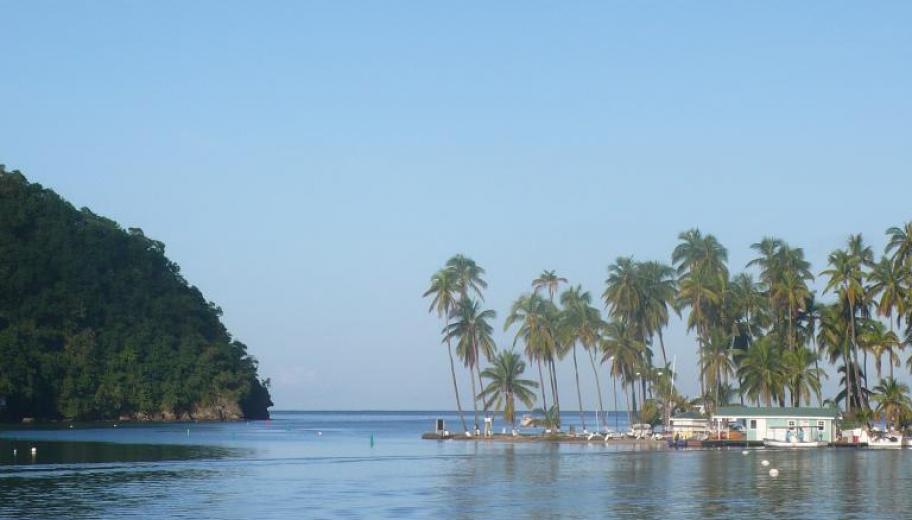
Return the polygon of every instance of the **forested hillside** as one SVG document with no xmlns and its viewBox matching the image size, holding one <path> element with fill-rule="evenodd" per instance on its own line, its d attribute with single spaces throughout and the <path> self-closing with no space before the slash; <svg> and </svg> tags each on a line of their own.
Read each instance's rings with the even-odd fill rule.
<svg viewBox="0 0 912 520">
<path fill-rule="evenodd" d="M 248 354 L 246 346 L 232 338 L 220 320 L 221 310 L 181 276 L 179 267 L 165 256 L 165 244 L 145 236 L 140 229 L 125 229 L 85 208 L 78 210 L 52 191 L 29 181 L 18 171 L 8 172 L 0 165 L 0 421 L 17 421 L 23 418 L 88 420 L 117 418 L 142 420 L 266 418 L 271 404 L 267 382 L 259 379 L 256 360 Z"/>
</svg>

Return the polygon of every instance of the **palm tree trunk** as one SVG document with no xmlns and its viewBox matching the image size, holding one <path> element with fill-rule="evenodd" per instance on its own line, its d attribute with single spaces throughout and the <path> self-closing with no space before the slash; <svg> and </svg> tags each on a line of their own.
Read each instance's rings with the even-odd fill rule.
<svg viewBox="0 0 912 520">
<path fill-rule="evenodd" d="M 479 385 L 479 390 L 484 390 L 484 384 L 480 372 L 480 361 L 477 361 L 475 367 Z M 488 416 L 488 404 L 486 399 L 480 398 L 483 406 L 483 416 L 486 417 Z"/>
<path fill-rule="evenodd" d="M 548 408 L 546 397 L 546 389 L 544 383 L 541 362 L 540 358 L 537 362 L 540 379 L 541 394 L 543 405 L 543 411 L 547 413 Z"/>
<path fill-rule="evenodd" d="M 632 404 L 633 418 L 638 424 L 639 420 L 639 417 L 637 405 L 637 398 L 636 391 L 637 393 L 636 385 L 635 381 L 630 383 L 632 392 Z"/>
<path fill-rule="evenodd" d="M 450 339 L 447 337 L 447 342 L 449 357 L 452 379 L 458 412 L 464 431 L 468 431 L 461 405 L 457 383 L 454 360 L 452 352 Z"/>
<path fill-rule="evenodd" d="M 630 395 L 627 387 L 627 383 L 622 382 L 622 387 L 624 391 L 625 397 L 625 407 L 627 412 L 629 425 L 633 425 L 633 417 L 631 412 L 630 399 Z"/>
<path fill-rule="evenodd" d="M 574 368 L 576 382 L 576 386 L 578 397 L 578 401 L 581 421 L 583 432 L 587 430 L 586 426 L 584 413 L 582 404 L 579 378 L 577 361 L 576 350 L 576 342 L 574 342 L 572 348 Z"/>
<path fill-rule="evenodd" d="M 856 339 L 855 324 L 854 305 L 851 310 L 850 323 L 850 331 L 852 343 L 852 352 L 854 360 L 854 367 L 856 394 L 859 406 L 860 407 L 864 407 L 864 397 L 862 393 L 861 378 L 858 366 L 857 346 Z"/>
<path fill-rule="evenodd" d="M 548 363 L 549 376 L 551 379 L 551 399 L 554 403 L 555 415 L 555 420 L 557 423 L 557 427 L 559 430 L 561 426 L 560 417 L 560 395 L 557 390 L 557 369 L 554 365 L 554 360 L 549 358 Z"/>
<path fill-rule="evenodd" d="M 617 378 L 609 374 L 611 377 L 613 388 L 614 404 L 615 422 L 616 430 L 618 429 L 617 424 L 618 420 L 617 419 L 619 411 L 617 403 Z"/>
<path fill-rule="evenodd" d="M 471 366 L 469 367 L 470 375 L 470 379 L 472 388 L 473 398 L 474 421 L 474 425 L 473 434 L 479 430 L 478 418 L 477 393 L 474 375 L 471 373 L 473 367 Z"/>
<path fill-rule="evenodd" d="M 606 420 L 601 393 L 600 380 L 596 367 L 593 349 L 587 349 L 589 356 L 595 379 L 597 388 L 599 412 L 598 420 L 597 422 L 600 428 L 606 425 Z"/>
<path fill-rule="evenodd" d="M 657 331 L 660 343 L 663 359 L 663 367 L 667 367 L 668 364 L 667 359 L 666 349 L 665 349 L 661 327 L 658 327 Z"/>
<path fill-rule="evenodd" d="M 705 404 L 705 400 L 706 392 L 705 394 L 704 371 L 704 362 L 702 350 L 702 346 L 705 344 L 702 331 L 698 332 L 698 356 L 699 366 L 700 398 Z"/>
<path fill-rule="evenodd" d="M 792 309 L 792 305 L 790 302 L 788 311 L 789 313 L 788 319 L 789 349 L 793 352 L 795 349 L 794 340 L 793 319 L 792 317 L 793 313 Z"/>
<path fill-rule="evenodd" d="M 847 299 L 847 303 L 849 304 L 850 316 L 850 334 L 852 355 L 855 362 L 853 368 L 855 379 L 854 384 L 859 407 L 863 406 L 863 399 L 861 393 L 861 379 L 858 368 L 857 341 L 855 326 L 855 303 Z M 846 295 L 848 295 L 848 289 L 847 284 L 844 284 Z M 846 377 L 848 380 L 848 365 L 847 367 Z"/>
</svg>

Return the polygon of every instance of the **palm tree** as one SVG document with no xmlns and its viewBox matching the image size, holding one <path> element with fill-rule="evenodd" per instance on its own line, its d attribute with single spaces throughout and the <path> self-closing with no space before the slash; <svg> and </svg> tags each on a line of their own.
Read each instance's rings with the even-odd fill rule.
<svg viewBox="0 0 912 520">
<path fill-rule="evenodd" d="M 761 288 L 748 273 L 739 273 L 729 282 L 726 300 L 731 307 L 730 313 L 735 320 L 738 335 L 743 336 L 746 344 L 749 345 L 760 332 L 766 321 L 765 315 L 766 305 L 766 299 Z"/>
<path fill-rule="evenodd" d="M 810 403 L 812 392 L 819 404 L 821 400 L 821 379 L 826 377 L 825 371 L 817 367 L 817 354 L 813 351 L 801 346 L 796 349 L 786 351 L 782 357 L 782 365 L 785 381 L 790 390 L 792 401 L 792 406 L 801 406 L 801 402 Z"/>
<path fill-rule="evenodd" d="M 636 327 L 638 323 L 642 297 L 637 263 L 630 257 L 618 257 L 615 262 L 608 267 L 609 274 L 605 281 L 606 288 L 602 296 L 610 315 L 616 319 L 620 319 L 629 325 Z"/>
<path fill-rule="evenodd" d="M 853 381 L 859 385 L 861 380 L 857 359 L 856 310 L 860 302 L 864 301 L 864 291 L 861 267 L 862 260 L 860 256 L 854 255 L 845 250 L 836 250 L 829 255 L 828 260 L 830 267 L 821 274 L 830 277 L 823 292 L 835 291 L 845 303 L 849 318 L 849 335 L 844 358 L 847 359 L 851 356 L 854 360 L 853 364 L 848 362 L 845 366 L 850 366 L 856 371 L 851 378 L 845 378 L 845 384 L 850 385 Z M 847 394 L 852 394 L 853 387 L 847 385 L 846 389 Z M 847 406 L 851 406 L 853 399 L 846 399 Z M 855 394 L 860 395 L 856 386 Z M 851 410 L 847 408 L 847 412 Z"/>
<path fill-rule="evenodd" d="M 493 329 L 489 322 L 497 316 L 494 310 L 481 310 L 479 302 L 465 298 L 460 300 L 452 317 L 455 321 L 449 324 L 445 330 L 448 339 L 452 338 L 457 340 L 457 353 L 471 373 L 472 369 L 478 370 L 481 353 L 489 360 L 493 358 L 496 348 L 492 335 Z M 469 377 L 472 383 L 473 403 L 475 415 L 475 430 L 478 430 L 478 408 L 477 403 L 478 397 L 474 377 Z"/>
<path fill-rule="evenodd" d="M 560 297 L 563 308 L 562 317 L 562 327 L 565 337 L 565 342 L 573 346 L 574 369 L 576 374 L 578 399 L 580 407 L 581 422 L 585 430 L 585 425 L 576 360 L 576 343 L 581 344 L 588 353 L 595 378 L 598 396 L 598 420 L 600 424 L 604 413 L 600 382 L 594 359 L 594 352 L 598 347 L 602 322 L 598 309 L 592 306 L 590 293 L 582 291 L 581 285 L 566 290 Z"/>
<path fill-rule="evenodd" d="M 909 389 L 908 385 L 898 382 L 895 378 L 890 377 L 882 380 L 874 389 L 874 394 L 873 398 L 878 404 L 876 412 L 885 418 L 888 423 L 894 426 L 898 426 L 900 419 L 910 416 L 912 409 L 912 402 L 909 397 Z"/>
<path fill-rule="evenodd" d="M 772 301 L 776 302 L 780 308 L 786 310 L 788 346 L 790 350 L 795 350 L 795 338 L 794 323 L 797 318 L 798 312 L 804 310 L 802 306 L 810 296 L 811 293 L 802 276 L 791 270 L 788 270 L 783 272 L 771 288 L 772 296 Z"/>
<path fill-rule="evenodd" d="M 428 312 L 437 312 L 438 316 L 443 318 L 445 322 L 444 333 L 444 340 L 447 346 L 450 364 L 452 380 L 458 412 L 464 431 L 468 431 L 461 404 L 457 382 L 450 335 L 445 333 L 449 327 L 449 317 L 457 305 L 455 297 L 457 292 L 454 270 L 445 268 L 432 275 L 430 285 L 423 297 L 433 296 Z"/>
<path fill-rule="evenodd" d="M 639 365 L 645 369 L 651 368 L 652 351 L 648 348 L 649 335 L 647 313 L 648 298 L 644 274 L 644 265 L 633 261 L 631 257 L 620 257 L 608 268 L 609 274 L 605 281 L 606 288 L 602 295 L 610 315 L 616 319 L 623 321 L 627 329 L 638 338 L 644 347 L 641 353 L 641 358 Z M 645 399 L 646 387 L 646 381 L 644 377 L 641 381 L 642 391 Z M 657 315 L 654 320 L 659 320 Z"/>
<path fill-rule="evenodd" d="M 547 290 L 549 297 L 549 301 L 553 307 L 554 301 L 554 297 L 562 283 L 567 283 L 566 278 L 558 276 L 554 270 L 544 270 L 532 283 L 533 293 L 538 293 L 538 291 L 543 289 Z M 555 358 L 561 357 L 566 353 L 555 333 L 554 354 L 547 364 L 549 371 L 549 377 L 552 387 L 552 396 L 557 407 L 558 421 L 560 416 L 560 412 L 559 397 L 557 387 L 557 378 Z M 554 309 L 550 309 L 553 313 L 552 320 L 559 320 L 556 307 Z M 558 323 L 554 323 L 555 327 Z"/>
<path fill-rule="evenodd" d="M 453 270 L 456 276 L 456 284 L 462 300 L 469 300 L 469 292 L 474 292 L 477 297 L 483 302 L 484 300 L 482 289 L 487 288 L 487 282 L 481 277 L 485 274 L 485 270 L 472 259 L 461 254 L 457 254 L 450 258 L 446 263 L 446 267 Z M 479 385 L 482 385 L 480 363 L 478 352 L 474 356 L 479 362 L 474 366 Z M 493 347 L 492 351 L 486 356 L 489 360 L 493 354 Z"/>
<path fill-rule="evenodd" d="M 677 289 L 677 284 L 674 268 L 658 262 L 652 261 L 640 264 L 640 277 L 642 281 L 642 312 L 648 334 L 652 336 L 653 334 L 658 335 L 663 358 L 663 364 L 667 365 L 668 361 L 662 331 L 669 323 L 669 307 L 674 308 Z"/>
<path fill-rule="evenodd" d="M 535 293 L 543 289 L 547 291 L 549 296 L 549 299 L 553 304 L 555 295 L 559 289 L 560 285 L 567 283 L 567 278 L 559 277 L 554 270 L 544 270 L 532 283 L 533 292 Z"/>
<path fill-rule="evenodd" d="M 621 380 L 627 400 L 631 395 L 626 392 L 628 384 L 633 391 L 633 413 L 636 414 L 636 374 L 641 366 L 642 353 L 645 349 L 645 344 L 634 334 L 623 320 L 615 320 L 605 325 L 601 348 L 603 353 L 602 363 L 610 363 L 609 369 L 612 377 Z"/>
<path fill-rule="evenodd" d="M 880 261 L 872 269 L 869 275 L 871 284 L 868 290 L 873 299 L 879 296 L 879 300 L 875 302 L 877 314 L 887 318 L 890 324 L 890 331 L 893 332 L 893 323 L 892 316 L 895 309 L 896 315 L 896 327 L 902 331 L 901 323 L 902 317 L 908 312 L 910 268 L 900 263 L 891 260 L 883 256 Z M 908 257 L 903 257 L 904 263 Z M 892 364 L 891 366 L 891 378 L 892 376 Z"/>
<path fill-rule="evenodd" d="M 688 331 L 696 329 L 698 338 L 698 347 L 709 342 L 708 336 L 718 305 L 722 303 L 722 295 L 713 275 L 702 271 L 697 271 L 688 275 L 679 282 L 679 288 L 677 304 L 678 308 L 689 308 L 687 327 Z M 700 355 L 700 385 L 701 395 L 705 394 L 706 381 L 701 375 L 705 372 Z"/>
<path fill-rule="evenodd" d="M 888 253 L 892 252 L 891 260 L 898 266 L 908 266 L 912 258 L 912 222 L 906 222 L 903 227 L 890 227 L 886 232 L 889 238 L 885 250 Z"/>
<path fill-rule="evenodd" d="M 541 366 L 543 362 L 547 364 L 556 356 L 556 332 L 552 323 L 553 304 L 534 293 L 529 295 L 523 295 L 513 304 L 504 325 L 505 331 L 515 324 L 520 324 L 515 336 L 514 345 L 521 339 L 525 347 L 524 352 L 527 358 L 538 365 L 543 410 L 549 410 Z M 553 379 L 551 389 L 554 395 Z"/>
<path fill-rule="evenodd" d="M 707 344 L 709 331 L 718 318 L 724 292 L 729 277 L 727 265 L 727 251 L 712 234 L 704 235 L 697 229 L 692 229 L 679 234 L 679 243 L 672 252 L 672 262 L 676 267 L 679 277 L 678 282 L 679 292 L 677 302 L 677 308 L 689 308 L 688 330 L 696 330 L 698 337 L 698 358 L 700 345 Z M 701 395 L 705 395 L 705 382 L 702 376 L 700 382 Z M 700 374 L 704 374 L 704 368 L 701 363 Z"/>
<path fill-rule="evenodd" d="M 469 291 L 474 292 L 479 299 L 484 300 L 482 289 L 487 288 L 487 282 L 481 277 L 485 274 L 485 270 L 481 267 L 472 259 L 461 254 L 457 254 L 450 258 L 446 263 L 446 267 L 454 271 L 457 279 L 456 285 L 462 298 L 464 299 L 469 297 Z"/>
<path fill-rule="evenodd" d="M 532 406 L 535 400 L 534 389 L 538 387 L 538 383 L 521 378 L 526 366 L 525 362 L 513 351 L 502 351 L 493 359 L 493 366 L 485 369 L 482 374 L 489 382 L 479 396 L 487 402 L 486 407 L 495 409 L 502 408 L 505 421 L 515 428 L 515 400 L 518 399 L 528 407 Z"/>
<path fill-rule="evenodd" d="M 698 271 L 704 271 L 717 277 L 723 284 L 728 277 L 727 260 L 727 251 L 712 234 L 704 235 L 697 229 L 691 229 L 679 234 L 680 243 L 675 248 L 672 255 L 672 261 L 676 266 L 679 276 Z"/>
<path fill-rule="evenodd" d="M 875 368 L 878 379 L 881 378 L 882 364 L 882 355 L 887 354 L 888 358 L 890 377 L 893 378 L 893 366 L 900 366 L 900 358 L 896 351 L 900 348 L 902 344 L 896 334 L 891 330 L 887 330 L 883 323 L 874 319 L 862 320 L 859 335 L 859 343 L 862 348 L 873 355 L 875 363 Z"/>
<path fill-rule="evenodd" d="M 866 386 L 866 376 L 862 370 L 858 367 L 855 361 L 850 358 L 846 364 L 845 362 L 837 368 L 837 373 L 840 374 L 840 386 L 853 389 L 853 393 L 847 393 L 844 387 L 834 398 L 835 403 L 839 403 L 845 400 L 852 401 L 846 404 L 846 409 L 852 409 L 850 415 L 855 418 L 864 417 L 871 413 L 870 409 L 864 404 L 868 402 L 871 392 Z"/>
<path fill-rule="evenodd" d="M 742 381 L 747 395 L 756 402 L 764 402 L 767 406 L 771 406 L 773 399 L 778 400 L 782 398 L 782 391 L 785 374 L 779 352 L 773 345 L 768 335 L 758 339 L 741 357 L 738 375 Z"/>
<path fill-rule="evenodd" d="M 729 377 L 735 376 L 735 364 L 732 358 L 732 351 L 730 347 L 730 336 L 723 330 L 716 328 L 709 334 L 710 341 L 703 345 L 701 349 L 701 364 L 703 368 L 702 378 L 706 381 L 708 387 L 714 393 L 713 402 L 716 408 L 721 405 L 719 397 L 719 390 L 727 381 Z"/>
</svg>

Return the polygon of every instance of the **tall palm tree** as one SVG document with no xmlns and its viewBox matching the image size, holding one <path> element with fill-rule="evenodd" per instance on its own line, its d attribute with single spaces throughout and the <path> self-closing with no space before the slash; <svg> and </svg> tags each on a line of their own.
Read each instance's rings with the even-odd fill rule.
<svg viewBox="0 0 912 520">
<path fill-rule="evenodd" d="M 641 365 L 642 353 L 645 349 L 645 344 L 634 334 L 623 320 L 613 320 L 604 327 L 604 334 L 602 340 L 603 363 L 609 363 L 609 369 L 612 377 L 621 381 L 625 396 L 629 400 L 630 395 L 627 390 L 628 385 L 633 391 L 633 414 L 637 415 L 636 398 L 636 374 Z"/>
<path fill-rule="evenodd" d="M 653 269 L 654 284 L 664 283 L 662 271 L 658 267 L 660 263 L 650 267 L 646 264 L 636 263 L 631 257 L 619 257 L 608 269 L 609 273 L 603 297 L 610 316 L 624 322 L 628 330 L 637 337 L 644 346 L 639 364 L 645 369 L 652 368 L 652 352 L 649 347 L 651 336 L 650 327 L 652 323 L 658 327 L 661 320 L 661 302 L 656 301 L 650 305 L 650 298 L 657 300 L 662 297 L 660 288 L 650 289 L 649 269 Z M 640 381 L 644 399 L 646 391 L 646 378 L 642 378 Z M 650 290 L 656 291 L 654 295 L 650 295 Z"/>
<path fill-rule="evenodd" d="M 639 315 L 642 303 L 641 284 L 640 284 L 638 264 L 630 257 L 618 257 L 615 262 L 608 267 L 609 274 L 605 281 L 606 287 L 602 296 L 610 316 L 622 320 L 630 326 L 636 328 L 638 327 Z"/>
<path fill-rule="evenodd" d="M 812 294 L 801 275 L 792 270 L 785 270 L 771 288 L 772 300 L 781 308 L 786 311 L 787 331 L 787 340 L 790 351 L 795 349 L 795 321 L 799 312 L 803 311 L 803 305 Z"/>
<path fill-rule="evenodd" d="M 869 275 L 870 285 L 868 291 L 872 298 L 880 297 L 875 303 L 877 313 L 889 320 L 891 333 L 893 329 L 893 313 L 896 312 L 896 327 L 902 331 L 901 323 L 902 317 L 908 312 L 909 294 L 910 270 L 906 265 L 894 261 L 886 257 L 882 258 L 872 269 Z M 891 366 L 891 378 L 892 376 L 892 364 Z"/>
<path fill-rule="evenodd" d="M 512 306 L 504 325 L 505 332 L 515 324 L 519 324 L 514 341 L 514 345 L 521 340 L 524 344 L 524 352 L 527 358 L 538 365 L 542 403 L 542 410 L 550 410 L 548 406 L 542 369 L 542 363 L 548 364 L 555 357 L 557 343 L 556 332 L 552 318 L 554 305 L 535 293 L 521 296 Z M 551 388 L 553 396 L 554 387 L 552 383 Z M 549 381 L 551 379 L 549 370 Z"/>
<path fill-rule="evenodd" d="M 739 273 L 729 282 L 726 301 L 731 307 L 730 312 L 735 320 L 738 335 L 743 337 L 746 344 L 749 345 L 755 337 L 759 334 L 766 322 L 765 314 L 767 301 L 760 285 L 756 283 L 749 273 Z"/>
<path fill-rule="evenodd" d="M 862 257 L 840 249 L 831 253 L 828 258 L 829 268 L 821 273 L 829 278 L 824 292 L 835 291 L 844 303 L 849 316 L 849 335 L 844 358 L 852 357 L 855 362 L 845 364 L 855 370 L 853 377 L 846 377 L 845 381 L 847 385 L 853 382 L 860 385 L 861 377 L 857 359 L 856 309 L 864 299 L 863 275 L 861 269 Z M 845 391 L 851 395 L 854 389 L 856 397 L 861 395 L 858 389 L 847 386 Z M 846 399 L 847 406 L 851 406 L 853 398 Z"/>
<path fill-rule="evenodd" d="M 668 364 L 667 353 L 665 348 L 662 330 L 669 324 L 669 307 L 676 310 L 674 306 L 677 290 L 677 281 L 675 277 L 675 269 L 659 262 L 651 261 L 640 264 L 640 273 L 643 287 L 642 292 L 642 312 L 648 334 L 658 336 L 664 365 Z"/>
<path fill-rule="evenodd" d="M 738 375 L 743 382 L 747 395 L 756 402 L 764 402 L 767 406 L 771 406 L 773 400 L 781 400 L 785 375 L 779 351 L 775 347 L 767 335 L 758 339 L 741 357 Z"/>
<path fill-rule="evenodd" d="M 704 271 L 715 276 L 723 283 L 728 278 L 727 257 L 728 259 L 727 249 L 719 243 L 713 234 L 703 235 L 699 230 L 694 228 L 679 234 L 680 243 L 674 249 L 672 255 L 672 261 L 675 265 L 679 276 L 698 271 Z"/>
<path fill-rule="evenodd" d="M 445 268 L 436 272 L 431 278 L 430 287 L 424 292 L 423 297 L 433 296 L 428 312 L 437 312 L 438 316 L 444 319 L 445 323 L 444 332 L 444 340 L 448 350 L 453 386 L 458 412 L 464 431 L 468 430 L 461 404 L 457 382 L 450 334 L 445 334 L 449 326 L 449 319 L 457 304 L 456 297 L 457 292 L 455 274 L 453 270 Z"/>
<path fill-rule="evenodd" d="M 558 276 L 554 270 L 544 270 L 532 283 L 533 292 L 536 293 L 540 290 L 546 290 L 549 296 L 549 300 L 553 303 L 554 301 L 554 297 L 559 289 L 561 284 L 566 284 L 568 279 Z"/>
<path fill-rule="evenodd" d="M 679 288 L 677 304 L 678 308 L 690 308 L 687 323 L 687 331 L 696 330 L 698 338 L 698 348 L 709 342 L 709 332 L 716 315 L 717 308 L 722 302 L 722 295 L 713 275 L 702 271 L 691 272 L 679 282 Z M 705 394 L 706 379 L 701 375 L 705 372 L 698 349 L 698 355 L 700 360 L 700 385 L 701 395 Z"/>
<path fill-rule="evenodd" d="M 482 301 L 484 302 L 483 289 L 487 288 L 487 282 L 482 278 L 485 273 L 485 269 L 478 265 L 473 259 L 461 254 L 457 254 L 448 259 L 446 267 L 453 270 L 456 276 L 456 283 L 462 300 L 469 300 L 471 291 Z M 479 362 L 474 366 L 479 385 L 482 385 L 481 376 L 480 359 L 477 351 L 474 356 Z M 485 356 L 490 359 L 493 351 L 489 355 Z"/>
<path fill-rule="evenodd" d="M 881 379 L 882 365 L 882 356 L 887 353 L 889 368 L 889 377 L 893 378 L 893 366 L 900 366 L 900 358 L 897 352 L 901 347 L 902 343 L 894 332 L 886 328 L 882 322 L 871 319 L 861 321 L 862 325 L 859 332 L 859 343 L 862 348 L 873 355 L 875 363 L 875 368 L 878 379 Z"/>
<path fill-rule="evenodd" d="M 721 405 L 719 392 L 723 385 L 727 383 L 729 377 L 735 376 L 735 365 L 730 347 L 730 336 L 723 330 L 715 327 L 709 335 L 709 341 L 701 347 L 701 353 L 703 372 L 702 377 L 707 383 L 708 388 L 713 392 L 713 402 L 716 409 Z"/>
<path fill-rule="evenodd" d="M 688 330 L 696 330 L 698 338 L 698 359 L 700 347 L 709 341 L 708 336 L 712 324 L 716 322 L 729 276 L 727 265 L 727 251 L 712 234 L 703 235 L 698 229 L 691 229 L 678 235 L 679 243 L 672 252 L 672 262 L 677 270 L 679 292 L 677 302 L 677 308 L 689 308 Z M 701 395 L 705 395 L 705 381 L 701 375 L 700 382 Z M 700 374 L 705 372 L 701 363 Z"/>
<path fill-rule="evenodd" d="M 449 324 L 446 330 L 447 338 L 457 339 L 457 354 L 471 373 L 472 369 L 478 369 L 481 354 L 490 360 L 494 357 L 496 347 L 492 336 L 493 328 L 489 322 L 497 317 L 494 310 L 481 310 L 479 302 L 465 298 L 460 300 L 452 317 L 455 321 Z M 474 378 L 470 377 L 472 384 L 475 430 L 478 430 L 478 395 Z"/>
<path fill-rule="evenodd" d="M 469 297 L 469 292 L 474 292 L 477 297 L 483 301 L 483 289 L 487 288 L 487 282 L 481 277 L 485 274 L 485 270 L 472 259 L 461 254 L 457 254 L 450 258 L 446 263 L 446 267 L 454 271 L 457 279 L 456 285 L 462 298 L 465 299 Z"/>
<path fill-rule="evenodd" d="M 878 404 L 876 412 L 883 416 L 888 423 L 895 426 L 899 424 L 901 418 L 908 417 L 912 411 L 912 402 L 909 397 L 909 386 L 899 382 L 895 379 L 891 377 L 882 380 L 874 389 L 874 399 Z"/>
<path fill-rule="evenodd" d="M 576 357 L 576 344 L 579 343 L 588 352 L 595 378 L 598 396 L 598 420 L 600 424 L 604 413 L 600 382 L 594 359 L 594 352 L 598 347 L 602 322 L 598 309 L 592 306 L 590 292 L 584 292 L 580 285 L 570 288 L 563 292 L 560 299 L 563 307 L 561 325 L 564 335 L 566 344 L 572 345 L 573 351 L 574 368 L 576 376 L 578 397 L 580 408 L 581 422 L 585 430 L 585 418 L 583 412 Z"/>
<path fill-rule="evenodd" d="M 889 236 L 885 251 L 892 254 L 891 260 L 898 266 L 908 266 L 912 260 L 912 222 L 907 222 L 901 227 L 889 227 L 885 233 Z"/>
<path fill-rule="evenodd" d="M 517 398 L 528 407 L 533 406 L 535 398 L 534 389 L 538 387 L 538 383 L 521 377 L 527 365 L 515 351 L 502 351 L 494 358 L 492 366 L 487 368 L 482 372 L 482 376 L 489 381 L 488 385 L 483 389 L 479 397 L 486 401 L 487 407 L 495 409 L 502 408 L 505 421 L 515 428 L 515 402 Z"/>
<path fill-rule="evenodd" d="M 789 387 L 792 400 L 792 406 L 801 406 L 801 402 L 810 403 L 812 393 L 816 398 L 819 405 L 821 401 L 821 379 L 826 377 L 825 372 L 817 366 L 817 353 L 801 346 L 793 350 L 787 350 L 782 357 L 782 365 L 785 383 Z"/>
</svg>

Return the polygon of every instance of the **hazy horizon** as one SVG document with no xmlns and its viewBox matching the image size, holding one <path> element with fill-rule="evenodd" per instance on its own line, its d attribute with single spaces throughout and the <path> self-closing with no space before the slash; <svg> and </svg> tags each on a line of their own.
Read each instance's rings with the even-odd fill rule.
<svg viewBox="0 0 912 520">
<path fill-rule="evenodd" d="M 254 5 L 231 3 L 34 3 L 0 6 L 5 32 L 0 89 L 0 161 L 73 202 L 162 241 L 188 281 L 224 310 L 223 322 L 260 362 L 261 376 L 271 378 L 276 410 L 454 410 L 446 348 L 440 345 L 440 322 L 421 297 L 431 274 L 456 252 L 469 255 L 487 270 L 485 306 L 496 310 L 497 345 L 508 349 L 514 336 L 501 330 L 510 305 L 543 269 L 552 269 L 590 292 L 600 307 L 607 266 L 619 256 L 668 262 L 679 232 L 696 226 L 728 247 L 731 273 L 739 273 L 754 255 L 748 246 L 770 234 L 804 249 L 816 275 L 825 268 L 826 254 L 860 232 L 879 255 L 887 228 L 910 221 L 912 89 L 912 34 L 907 27 L 912 4 L 897 2 L 870 6 L 846 2 L 739 4 L 590 3 L 576 6 L 514 3 L 469 5 L 293 3 Z M 691 396 L 697 391 L 695 340 L 676 317 L 664 336 L 670 357 L 677 356 L 680 389 Z M 558 370 L 564 413 L 577 406 L 571 362 Z M 585 408 L 596 408 L 590 367 L 580 366 Z M 464 410 L 472 409 L 466 371 L 460 379 Z M 824 398 L 833 395 L 839 377 L 829 366 Z M 603 378 L 605 406 L 612 409 L 610 383 Z M 912 381 L 905 366 L 896 373 Z"/>
</svg>

